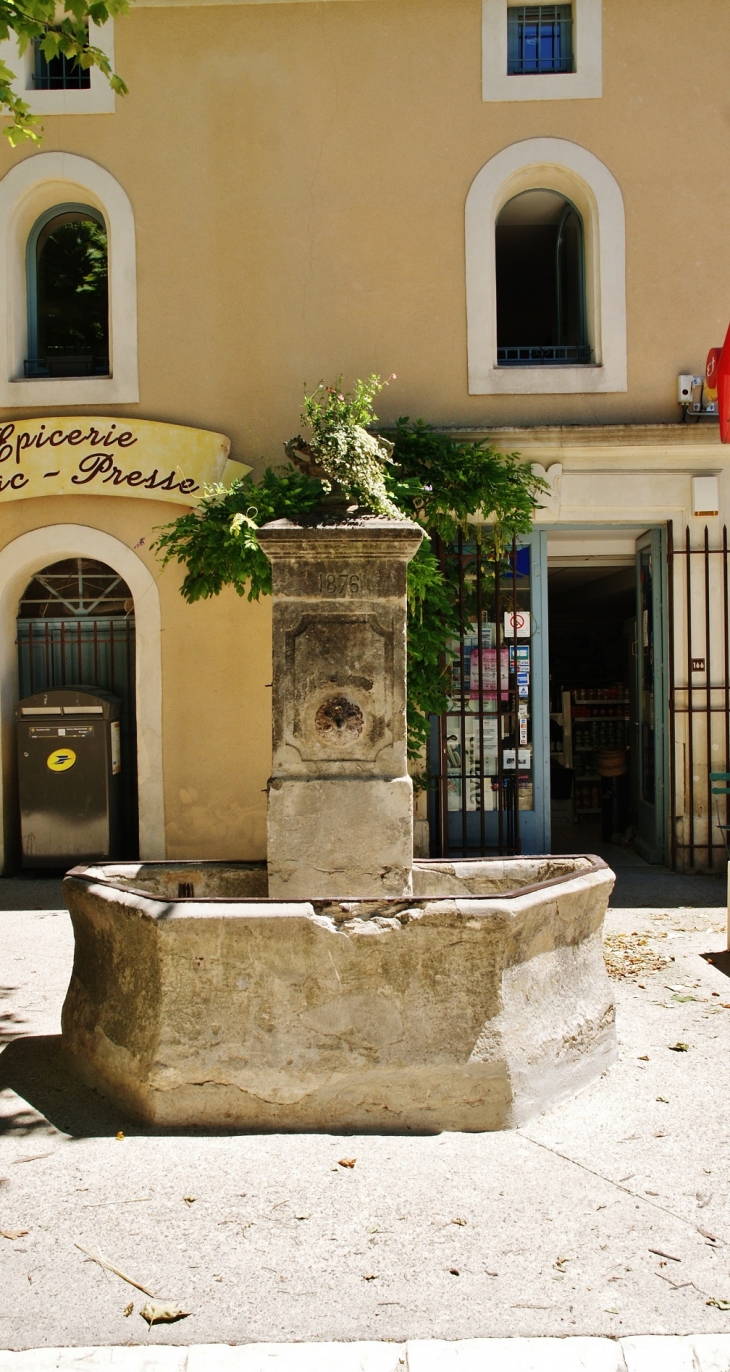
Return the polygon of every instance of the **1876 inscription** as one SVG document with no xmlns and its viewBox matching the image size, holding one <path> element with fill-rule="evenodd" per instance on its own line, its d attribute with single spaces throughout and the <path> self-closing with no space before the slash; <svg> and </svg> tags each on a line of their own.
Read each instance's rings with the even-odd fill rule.
<svg viewBox="0 0 730 1372">
<path fill-rule="evenodd" d="M 361 594 L 361 580 L 360 575 L 333 570 L 326 572 L 320 571 L 318 579 L 319 593 L 325 595 L 344 597 Z"/>
</svg>

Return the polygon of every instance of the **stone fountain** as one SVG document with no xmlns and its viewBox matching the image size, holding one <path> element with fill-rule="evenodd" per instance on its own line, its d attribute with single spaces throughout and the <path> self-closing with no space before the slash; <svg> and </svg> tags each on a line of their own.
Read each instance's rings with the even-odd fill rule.
<svg viewBox="0 0 730 1372">
<path fill-rule="evenodd" d="M 63 1048 L 82 1077 L 129 1111 L 154 1124 L 281 1130 L 488 1130 L 513 1126 L 596 1078 L 616 1056 L 613 1001 L 602 958 L 602 925 L 614 877 L 602 860 L 590 856 L 413 862 L 412 789 L 406 762 L 406 570 L 423 534 L 415 524 L 369 518 L 307 527 L 283 521 L 265 526 L 259 537 L 273 567 L 273 762 L 268 804 L 268 864 L 229 862 L 135 862 L 74 869 L 63 883 L 77 939 L 74 966 L 63 1012 Z"/>
</svg>

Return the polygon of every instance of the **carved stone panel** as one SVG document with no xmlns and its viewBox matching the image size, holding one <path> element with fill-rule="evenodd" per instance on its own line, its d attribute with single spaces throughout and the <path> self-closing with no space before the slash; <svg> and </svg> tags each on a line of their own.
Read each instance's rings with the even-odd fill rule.
<svg viewBox="0 0 730 1372">
<path fill-rule="evenodd" d="M 295 747 L 303 761 L 315 763 L 343 761 L 372 762 L 393 743 L 393 630 L 372 614 L 309 614 L 302 616 L 294 627 L 285 632 L 286 677 L 290 687 L 284 702 L 286 743 Z"/>
</svg>

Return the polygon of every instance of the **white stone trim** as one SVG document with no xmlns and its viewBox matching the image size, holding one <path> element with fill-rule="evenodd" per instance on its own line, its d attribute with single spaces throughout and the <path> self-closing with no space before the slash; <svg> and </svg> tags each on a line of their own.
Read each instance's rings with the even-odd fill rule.
<svg viewBox="0 0 730 1372">
<path fill-rule="evenodd" d="M 162 752 L 161 620 L 158 587 L 147 567 L 126 544 L 98 529 L 83 525 L 59 524 L 27 531 L 0 550 L 0 769 L 3 777 L 0 795 L 0 856 L 3 869 L 7 860 L 18 848 L 18 833 L 14 710 L 19 695 L 16 621 L 20 599 L 31 577 L 45 566 L 68 557 L 83 556 L 105 562 L 124 578 L 134 597 L 136 633 L 137 742 L 140 857 L 146 858 L 165 857 L 165 827 Z"/>
<path fill-rule="evenodd" d="M 114 113 L 116 97 L 103 73 L 96 67 L 90 68 L 90 87 L 86 90 L 37 91 L 33 84 L 33 45 L 29 45 L 24 54 L 20 55 L 16 38 L 12 37 L 0 44 L 0 58 L 17 76 L 12 85 L 13 92 L 28 104 L 32 113 L 39 116 Z M 114 21 L 111 17 L 104 25 L 98 26 L 89 22 L 89 42 L 105 53 L 114 69 Z"/>
<path fill-rule="evenodd" d="M 138 402 L 136 247 L 133 210 L 127 194 L 111 174 L 88 158 L 61 152 L 32 154 L 13 167 L 0 182 L 0 320 L 5 319 L 5 327 L 0 326 L 0 405 L 11 408 L 120 404 Z M 107 226 L 109 250 L 110 359 L 111 377 L 25 379 L 22 374 L 28 339 L 26 248 L 28 237 L 39 215 L 51 207 L 71 201 L 93 205 L 102 212 Z"/>
<path fill-rule="evenodd" d="M 607 167 L 593 153 L 565 139 L 537 137 L 508 146 L 486 163 L 474 179 L 466 201 L 466 272 L 469 394 L 552 394 L 621 392 L 627 389 L 626 295 L 625 286 L 625 212 L 620 187 Z M 500 211 L 511 198 L 526 189 L 549 189 L 562 193 L 577 206 L 584 223 L 588 337 L 594 352 L 595 363 L 587 366 L 498 368 L 497 343 L 495 224 Z"/>
<path fill-rule="evenodd" d="M 0 1351 L 0 1372 L 67 1372 L 84 1367 L 132 1372 L 264 1372 L 281 1372 L 488 1372 L 568 1372 L 719 1372 L 730 1363 L 730 1335 L 713 1333 L 685 1336 L 647 1335 L 615 1340 L 607 1337 L 521 1337 L 454 1340 L 412 1340 L 407 1343 L 363 1342 L 273 1343 L 182 1346 L 176 1345 L 28 1349 L 23 1351 Z"/>
<path fill-rule="evenodd" d="M 575 72 L 540 75 L 512 76 L 507 75 L 508 48 L 507 39 L 507 7 L 518 0 L 482 0 L 482 99 L 489 102 L 564 100 L 602 97 L 602 0 L 572 0 Z"/>
</svg>

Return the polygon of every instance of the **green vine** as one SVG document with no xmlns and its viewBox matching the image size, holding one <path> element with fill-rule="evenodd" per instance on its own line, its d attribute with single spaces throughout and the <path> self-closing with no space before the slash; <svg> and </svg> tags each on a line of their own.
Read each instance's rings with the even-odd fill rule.
<svg viewBox="0 0 730 1372">
<path fill-rule="evenodd" d="M 419 759 L 428 738 L 430 715 L 442 713 L 447 704 L 448 642 L 459 634 L 457 569 L 444 571 L 433 548 L 436 537 L 450 544 L 461 530 L 480 544 L 485 558 L 502 557 L 506 543 L 516 534 L 528 532 L 545 484 L 514 454 L 501 454 L 485 440 L 469 442 L 442 435 L 424 422 L 401 418 L 387 436 L 369 431 L 376 418 L 371 406 L 383 383 L 373 376 L 349 393 L 342 392 L 341 382 L 305 397 L 303 417 L 311 432 L 309 440 L 297 437 L 284 446 L 293 464 L 279 469 L 267 468 L 259 482 L 245 476 L 228 487 L 209 486 L 197 508 L 162 528 L 154 546 L 165 565 L 173 559 L 186 567 L 181 593 L 188 602 L 215 596 L 228 584 L 251 601 L 271 592 L 271 567 L 258 542 L 257 529 L 276 519 L 351 517 L 359 512 L 416 520 L 428 534 L 408 569 L 408 711 L 409 757 Z M 475 611 L 468 588 L 466 612 L 471 619 Z"/>
</svg>

